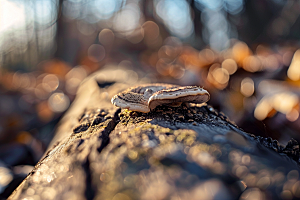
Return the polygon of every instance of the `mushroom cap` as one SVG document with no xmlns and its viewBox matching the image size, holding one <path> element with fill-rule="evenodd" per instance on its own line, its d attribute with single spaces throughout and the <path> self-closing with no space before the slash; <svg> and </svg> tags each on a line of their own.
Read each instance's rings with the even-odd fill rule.
<svg viewBox="0 0 300 200">
<path fill-rule="evenodd" d="M 210 97 L 209 93 L 205 90 L 198 86 L 182 86 L 166 84 L 146 84 L 143 85 L 132 87 L 114 96 L 111 101 L 113 105 L 126 109 L 134 111 L 144 112 L 145 113 L 149 112 L 159 105 L 165 104 L 169 104 L 171 106 L 179 106 L 182 102 L 193 103 L 203 103 L 208 101 Z"/>
<path fill-rule="evenodd" d="M 155 93 L 149 98 L 148 102 L 148 106 L 150 110 L 152 110 L 159 105 L 166 104 L 171 104 L 177 102 L 198 103 L 203 103 L 208 101 L 210 97 L 209 93 L 205 90 L 202 88 L 198 86 L 185 86 L 183 87 L 178 87 L 170 89 L 164 89 L 159 91 Z"/>
<path fill-rule="evenodd" d="M 145 113 L 150 112 L 150 110 L 147 104 L 147 102 L 142 95 L 135 93 L 129 92 L 127 93 L 121 93 L 116 95 L 111 99 L 111 103 L 116 106 L 124 109 L 128 109 L 134 111 L 144 112 Z"/>
<path fill-rule="evenodd" d="M 148 101 L 149 99 L 154 93 L 163 89 L 170 88 L 179 87 L 181 86 L 167 84 L 157 83 L 155 84 L 144 84 L 137 86 L 128 88 L 128 89 L 116 95 L 111 99 L 111 103 L 116 106 L 124 109 L 128 109 L 134 111 L 142 112 L 146 113 L 151 111 L 150 110 L 148 106 Z"/>
</svg>

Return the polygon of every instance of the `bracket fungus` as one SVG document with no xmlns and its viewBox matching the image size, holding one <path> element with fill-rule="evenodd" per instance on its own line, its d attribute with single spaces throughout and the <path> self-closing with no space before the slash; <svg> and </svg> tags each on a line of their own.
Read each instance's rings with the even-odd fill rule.
<svg viewBox="0 0 300 200">
<path fill-rule="evenodd" d="M 114 96 L 111 101 L 113 105 L 126 109 L 140 112 L 147 113 L 156 108 L 157 106 L 165 104 L 171 106 L 179 106 L 183 103 L 203 103 L 208 101 L 210 97 L 209 93 L 201 87 L 197 86 L 182 86 L 167 84 L 147 84 L 143 85 L 132 87 Z"/>
</svg>

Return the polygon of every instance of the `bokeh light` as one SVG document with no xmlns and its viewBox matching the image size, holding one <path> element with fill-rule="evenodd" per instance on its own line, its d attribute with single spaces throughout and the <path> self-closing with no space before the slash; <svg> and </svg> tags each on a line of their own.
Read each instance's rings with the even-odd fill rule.
<svg viewBox="0 0 300 200">
<path fill-rule="evenodd" d="M 95 1 L 91 1 L 90 4 L 91 8 L 98 19 L 103 20 L 103 19 L 107 19 L 113 16 L 113 14 L 119 10 L 121 8 L 122 4 L 125 5 L 126 1 L 122 0 L 99 0 Z"/>
<path fill-rule="evenodd" d="M 63 93 L 55 93 L 51 95 L 48 101 L 48 104 L 52 111 L 53 110 L 55 112 L 61 112 L 65 111 L 68 107 L 70 103 L 70 101 L 68 97 Z"/>
<path fill-rule="evenodd" d="M 190 36 L 193 32 L 194 28 L 190 15 L 190 10 L 189 6 L 187 2 L 183 0 L 171 1 L 173 0 L 155 0 L 154 2 L 157 15 L 164 21 L 164 23 L 174 35 L 180 38 L 186 38 Z"/>
<path fill-rule="evenodd" d="M 237 69 L 237 65 L 235 61 L 232 59 L 227 59 L 223 61 L 222 64 L 222 68 L 226 69 L 230 75 L 234 74 L 235 73 Z"/>
<path fill-rule="evenodd" d="M 118 34 L 126 36 L 131 34 L 136 29 L 140 22 L 140 14 L 141 16 L 140 10 L 138 6 L 134 4 L 128 4 L 127 6 L 123 8 L 120 12 L 115 15 L 113 22 L 113 28 Z"/>
<path fill-rule="evenodd" d="M 59 85 L 59 81 L 58 77 L 52 74 L 49 74 L 44 77 L 42 82 L 43 88 L 49 92 L 55 91 L 58 87 Z"/>
<path fill-rule="evenodd" d="M 288 77 L 292 80 L 294 81 L 298 81 L 300 78 L 300 50 L 297 50 L 294 55 L 291 63 L 289 68 L 287 72 Z"/>
<path fill-rule="evenodd" d="M 96 44 L 91 45 L 88 49 L 88 55 L 90 59 L 96 62 L 98 62 L 102 61 L 105 57 L 105 49 L 102 45 Z"/>
<path fill-rule="evenodd" d="M 103 29 L 99 34 L 98 38 L 100 43 L 105 46 L 109 46 L 113 44 L 115 35 L 114 35 L 113 31 L 112 31 L 109 29 Z"/>
<path fill-rule="evenodd" d="M 276 111 L 280 112 L 286 115 L 287 119 L 291 121 L 295 121 L 299 116 L 298 106 L 299 104 L 299 99 L 297 95 L 291 92 L 279 92 L 281 93 L 276 93 L 272 95 L 267 96 L 260 100 L 260 101 L 257 105 L 254 112 L 254 116 L 259 120 L 263 120 L 269 116 L 273 116 Z"/>
<path fill-rule="evenodd" d="M 244 78 L 241 83 L 241 92 L 244 96 L 249 97 L 254 93 L 254 81 L 250 78 Z"/>
</svg>

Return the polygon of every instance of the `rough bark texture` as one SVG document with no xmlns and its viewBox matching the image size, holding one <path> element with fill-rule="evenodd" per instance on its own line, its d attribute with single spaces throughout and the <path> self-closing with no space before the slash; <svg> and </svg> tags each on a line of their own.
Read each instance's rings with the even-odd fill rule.
<svg viewBox="0 0 300 200">
<path fill-rule="evenodd" d="M 105 70 L 93 75 L 81 85 L 77 97 L 72 106 L 59 125 L 51 148 L 35 168 L 14 192 L 9 199 L 90 199 L 184 199 L 261 199 L 300 198 L 300 189 L 298 159 L 299 161 L 299 146 L 294 140 L 286 147 L 279 146 L 277 141 L 253 136 L 242 131 L 224 115 L 215 111 L 212 107 L 205 105 L 195 105 L 175 107 L 158 107 L 152 112 L 146 114 L 119 109 L 110 104 L 110 98 L 115 94 L 139 82 L 125 80 L 131 75 L 129 71 L 120 74 L 121 70 Z"/>
</svg>

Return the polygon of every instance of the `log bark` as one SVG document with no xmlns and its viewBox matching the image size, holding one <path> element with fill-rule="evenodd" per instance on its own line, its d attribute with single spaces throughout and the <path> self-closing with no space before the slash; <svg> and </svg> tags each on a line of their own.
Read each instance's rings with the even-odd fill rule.
<svg viewBox="0 0 300 200">
<path fill-rule="evenodd" d="M 141 113 L 118 109 L 109 102 L 112 96 L 125 89 L 141 82 L 128 78 L 132 72 L 109 69 L 93 74 L 80 86 L 76 99 L 57 127 L 56 135 L 49 150 L 34 169 L 8 199 L 115 199 L 230 199 L 279 199 L 284 198 L 295 199 L 300 198 L 299 165 L 299 146 L 296 141 L 291 141 L 286 147 L 280 146 L 277 141 L 268 138 L 256 137 L 241 130 L 223 114 L 206 105 L 196 105 L 173 107 L 160 106 L 150 113 Z"/>
</svg>

